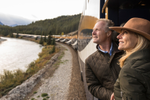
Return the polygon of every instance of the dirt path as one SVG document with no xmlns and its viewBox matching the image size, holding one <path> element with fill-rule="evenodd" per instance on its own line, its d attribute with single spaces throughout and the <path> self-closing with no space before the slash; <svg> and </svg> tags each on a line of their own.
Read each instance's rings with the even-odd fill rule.
<svg viewBox="0 0 150 100">
<path fill-rule="evenodd" d="M 72 69 L 72 73 L 70 85 L 69 90 L 68 99 L 66 100 L 86 100 L 85 92 L 84 89 L 83 82 L 81 80 L 81 76 L 80 69 L 78 61 L 77 51 L 75 51 L 72 47 L 68 46 L 68 47 L 72 53 L 73 60 L 72 65 L 73 65 Z"/>
<path fill-rule="evenodd" d="M 35 88 L 28 96 L 25 100 L 86 100 L 85 95 L 83 83 L 81 80 L 79 64 L 78 63 L 77 55 L 76 51 L 69 46 L 65 44 L 61 43 L 56 43 L 59 44 L 62 51 L 63 51 L 62 53 L 63 57 L 55 63 L 58 64 L 59 62 L 59 65 L 55 72 L 54 71 L 53 76 L 49 74 L 53 70 L 46 71 L 48 72 L 44 74 L 46 74 L 45 77 Z M 53 68 L 52 66 L 51 69 Z"/>
</svg>

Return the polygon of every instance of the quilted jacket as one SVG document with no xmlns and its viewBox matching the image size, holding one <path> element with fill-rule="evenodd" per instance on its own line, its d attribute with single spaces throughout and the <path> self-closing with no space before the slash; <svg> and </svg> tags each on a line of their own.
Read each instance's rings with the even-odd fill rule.
<svg viewBox="0 0 150 100">
<path fill-rule="evenodd" d="M 115 86 L 114 89 L 115 100 L 150 100 L 150 49 L 144 49 L 146 50 L 141 50 L 134 53 L 129 56 L 126 60 L 123 67 L 122 68 L 120 72 L 119 77 L 117 80 L 117 81 L 114 86 Z"/>
<path fill-rule="evenodd" d="M 97 47 L 97 51 L 95 52 L 91 55 L 85 60 L 85 68 L 86 80 L 88 87 L 88 89 L 92 95 L 93 95 L 101 100 L 110 100 L 110 97 L 113 92 L 114 83 L 115 83 L 117 78 L 120 71 L 120 66 L 118 64 L 118 60 L 123 52 L 122 52 L 117 49 L 117 46 L 114 42 L 113 44 L 113 52 L 111 56 L 107 53 L 104 53 L 98 50 L 98 44 Z"/>
</svg>

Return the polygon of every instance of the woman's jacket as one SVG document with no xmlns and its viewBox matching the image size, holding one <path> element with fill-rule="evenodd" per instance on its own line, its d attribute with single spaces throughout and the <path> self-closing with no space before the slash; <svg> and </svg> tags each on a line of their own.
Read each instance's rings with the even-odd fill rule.
<svg viewBox="0 0 150 100">
<path fill-rule="evenodd" d="M 117 80 L 117 81 L 114 86 L 114 90 L 115 100 L 150 100 L 150 49 L 145 49 L 136 52 L 130 55 L 126 60 L 123 67 L 122 68 L 120 72 L 119 77 Z"/>
</svg>

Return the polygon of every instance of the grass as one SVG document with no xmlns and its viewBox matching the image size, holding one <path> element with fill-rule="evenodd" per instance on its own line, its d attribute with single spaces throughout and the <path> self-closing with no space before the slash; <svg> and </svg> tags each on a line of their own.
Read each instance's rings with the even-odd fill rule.
<svg viewBox="0 0 150 100">
<path fill-rule="evenodd" d="M 46 93 L 42 93 L 41 96 L 43 97 L 47 97 L 49 95 Z"/>
<path fill-rule="evenodd" d="M 41 100 L 48 100 L 48 98 L 50 98 L 47 93 L 42 93 L 41 96 L 43 99 Z M 33 100 L 38 100 L 34 98 L 33 98 L 30 99 Z M 37 98 L 41 97 L 39 96 L 37 96 Z"/>
<path fill-rule="evenodd" d="M 34 94 L 38 93 L 36 92 L 35 90 Z"/>
<path fill-rule="evenodd" d="M 60 56 L 58 58 L 58 62 L 57 62 L 53 65 L 57 67 L 56 68 L 62 63 L 61 59 L 64 55 L 64 52 L 62 52 Z"/>
<path fill-rule="evenodd" d="M 51 53 L 48 53 L 52 51 L 54 46 L 52 45 L 48 45 L 43 48 L 41 53 L 38 54 L 39 58 L 33 62 L 30 63 L 27 70 L 25 71 L 27 72 L 24 72 L 18 69 L 19 70 L 13 71 L 9 71 L 5 70 L 4 73 L 4 75 L 0 75 L 0 96 L 1 98 L 4 94 L 5 95 L 12 89 L 18 85 L 19 85 L 25 81 L 25 80 L 29 78 L 34 74 L 44 67 L 51 58 L 53 56 L 58 52 L 59 52 L 59 49 L 57 48 L 55 48 L 55 52 L 54 52 L 50 54 Z"/>
</svg>

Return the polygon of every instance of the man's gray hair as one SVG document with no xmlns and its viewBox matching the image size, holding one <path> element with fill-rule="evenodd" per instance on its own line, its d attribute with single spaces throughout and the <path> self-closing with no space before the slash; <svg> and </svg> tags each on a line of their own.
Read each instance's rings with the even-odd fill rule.
<svg viewBox="0 0 150 100">
<path fill-rule="evenodd" d="M 106 23 L 106 27 L 105 30 L 107 33 L 110 29 L 108 28 L 114 26 L 114 22 L 111 20 L 103 18 L 100 19 L 98 19 L 97 22 L 102 21 Z"/>
<path fill-rule="evenodd" d="M 105 33 L 106 32 L 108 32 L 110 30 L 112 32 L 111 37 L 112 40 L 114 41 L 118 41 L 117 38 L 116 38 L 118 33 L 117 32 L 113 30 L 109 29 L 109 27 L 113 27 L 114 26 L 114 22 L 111 20 L 103 18 L 99 19 L 98 18 L 97 22 L 102 21 L 106 23 Z"/>
</svg>

